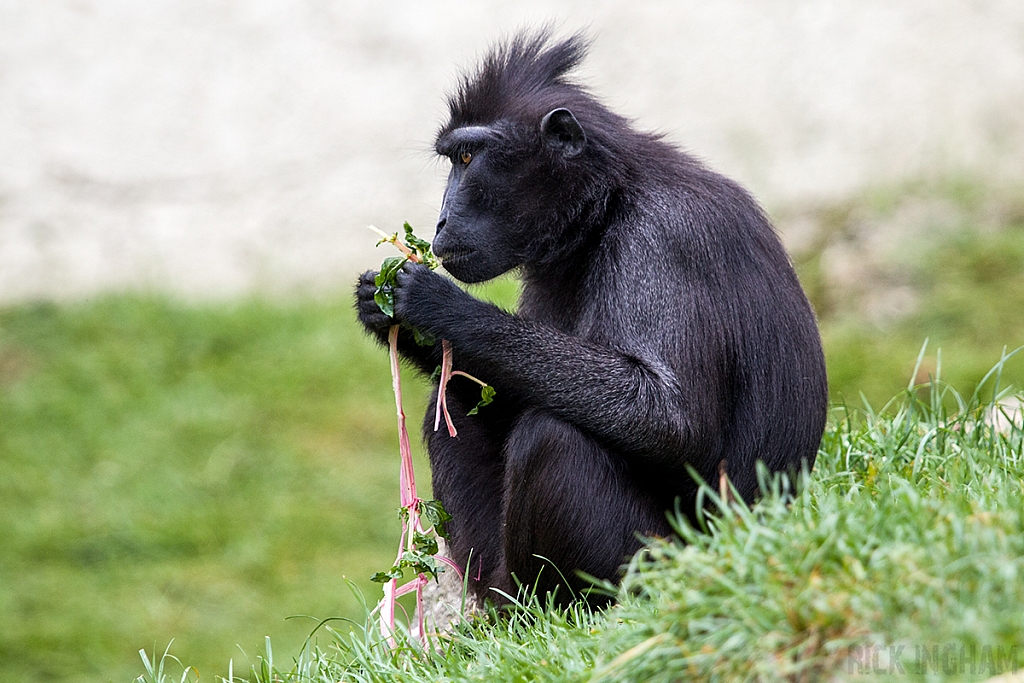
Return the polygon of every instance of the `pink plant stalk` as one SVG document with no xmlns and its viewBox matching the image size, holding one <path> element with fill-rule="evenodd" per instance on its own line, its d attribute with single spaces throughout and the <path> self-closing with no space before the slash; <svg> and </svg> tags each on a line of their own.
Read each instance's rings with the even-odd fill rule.
<svg viewBox="0 0 1024 683">
<path fill-rule="evenodd" d="M 402 393 L 397 345 L 399 326 L 394 324 L 389 331 L 389 341 L 390 361 L 393 384 L 393 391 L 395 396 L 401 461 L 400 482 L 400 500 L 402 508 L 411 508 L 418 501 L 417 497 L 410 442 L 402 402 Z"/>
<path fill-rule="evenodd" d="M 485 382 L 463 371 L 457 370 L 452 370 L 450 374 L 452 376 L 461 376 L 466 378 L 478 384 L 483 387 L 488 385 Z"/>
<path fill-rule="evenodd" d="M 454 425 L 447 407 L 446 398 L 446 386 L 453 373 L 452 366 L 452 352 L 450 343 L 446 340 L 442 340 L 442 349 L 443 351 L 438 395 L 435 408 L 435 415 L 434 432 L 438 431 L 442 413 L 443 413 L 450 437 L 457 437 L 457 431 Z"/>
<path fill-rule="evenodd" d="M 419 504 L 421 500 L 417 494 L 410 441 L 404 412 L 397 345 L 399 326 L 395 325 L 390 328 L 388 336 L 393 389 L 395 397 L 401 462 L 400 475 L 400 504 L 407 513 L 404 520 L 395 565 L 399 564 L 405 552 L 413 550 L 415 533 L 424 531 L 420 518 Z M 425 628 L 422 591 L 429 579 L 423 574 L 419 574 L 417 578 L 399 587 L 396 579 L 392 578 L 384 585 L 384 594 L 378 606 L 379 614 L 378 623 L 380 634 L 386 638 L 390 648 L 395 649 L 395 612 L 397 598 L 412 591 L 416 592 L 419 637 L 423 646 L 427 645 L 427 636 Z M 438 402 L 439 410 L 435 422 L 435 430 L 439 427 L 440 410 L 444 412 L 450 435 L 455 437 L 456 431 L 443 400 L 444 387 L 451 374 L 452 357 L 450 345 L 444 340 L 441 392 Z M 456 563 L 446 557 L 436 556 L 438 560 L 453 568 L 462 580 L 463 573 Z"/>
<path fill-rule="evenodd" d="M 449 558 L 441 555 L 435 555 L 436 559 L 442 562 L 451 568 L 458 575 L 460 583 L 463 581 L 464 575 L 462 569 L 459 565 Z"/>
<path fill-rule="evenodd" d="M 397 583 L 397 579 L 391 579 L 383 588 L 384 594 L 378 606 L 379 612 L 379 629 L 382 636 L 386 637 L 390 648 L 394 649 L 396 645 L 393 635 L 395 622 L 395 614 Z"/>
<path fill-rule="evenodd" d="M 454 376 L 462 376 L 482 386 L 487 386 L 485 382 L 463 371 L 453 370 L 452 351 L 449 340 L 442 340 L 442 346 L 443 352 L 438 395 L 435 408 L 434 432 L 438 431 L 442 414 L 443 414 L 450 437 L 457 437 L 457 432 L 448 409 L 446 399 L 446 389 L 448 381 Z"/>
<path fill-rule="evenodd" d="M 417 494 L 410 442 L 403 408 L 398 349 L 399 325 L 392 325 L 388 337 L 393 389 L 395 397 L 401 462 L 400 477 L 400 503 L 406 514 L 403 520 L 399 547 L 394 566 L 398 566 L 405 552 L 413 550 L 415 533 L 424 531 L 420 518 L 420 499 Z M 425 574 L 419 574 L 417 578 L 400 587 L 394 577 L 384 584 L 384 594 L 378 605 L 380 634 L 386 638 L 390 648 L 395 649 L 395 611 L 397 598 L 415 590 L 418 615 L 418 627 L 421 644 L 426 648 L 427 636 L 425 628 L 422 590 L 429 580 Z M 466 373 L 452 370 L 453 362 L 451 344 L 446 340 L 442 340 L 442 361 L 439 391 L 435 409 L 434 432 L 439 429 L 441 417 L 443 413 L 450 437 L 457 437 L 457 432 L 447 406 L 446 397 L 447 383 L 453 375 L 462 375 L 485 387 L 485 383 Z M 418 263 L 422 261 L 417 254 L 398 240 L 397 235 L 389 236 L 374 229 L 395 246 L 410 260 Z M 451 567 L 462 581 L 464 572 L 451 558 L 435 555 L 436 559 Z"/>
<path fill-rule="evenodd" d="M 389 339 L 390 361 L 398 427 L 401 464 L 400 471 L 400 504 L 408 513 L 402 524 L 402 530 L 395 565 L 399 563 L 404 552 L 412 547 L 413 535 L 420 526 L 418 511 L 418 498 L 416 489 L 410 442 L 404 414 L 397 344 L 399 326 L 395 325 L 389 329 Z M 379 627 L 381 635 L 386 637 L 389 645 L 392 649 L 397 645 L 394 639 L 395 623 L 395 609 L 397 597 L 414 588 L 421 594 L 423 582 L 412 582 L 406 590 L 398 589 L 397 580 L 393 578 L 384 585 L 384 594 L 379 604 Z M 421 628 L 421 638 L 425 636 Z"/>
</svg>

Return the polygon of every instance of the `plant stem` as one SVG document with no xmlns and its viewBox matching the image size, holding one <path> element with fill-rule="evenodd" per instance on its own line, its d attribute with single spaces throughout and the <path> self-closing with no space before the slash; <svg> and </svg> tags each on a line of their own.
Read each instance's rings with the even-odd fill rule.
<svg viewBox="0 0 1024 683">
<path fill-rule="evenodd" d="M 400 503 L 405 512 L 397 556 L 393 568 L 401 572 L 402 554 L 415 551 L 415 533 L 425 533 L 420 518 L 420 500 L 417 495 L 410 443 L 403 406 L 398 349 L 399 325 L 394 325 L 389 328 L 388 341 L 393 390 L 395 399 L 401 461 L 400 472 Z M 416 578 L 400 588 L 395 577 L 384 584 L 384 594 L 378 605 L 380 634 L 385 637 L 390 649 L 394 650 L 397 646 L 395 638 L 395 610 L 397 597 L 416 590 L 419 638 L 423 648 L 427 647 L 427 638 L 423 608 L 423 589 L 429 578 L 421 572 Z M 443 412 L 450 437 L 457 437 L 457 432 L 447 407 L 446 398 L 446 384 L 453 374 L 460 374 L 484 386 L 483 382 L 463 372 L 452 373 L 452 345 L 446 340 L 442 340 L 442 370 L 435 415 L 435 432 L 439 427 L 441 416 Z M 397 234 L 387 235 L 373 227 L 368 226 L 401 251 L 410 262 L 422 263 L 420 255 L 399 240 Z M 452 560 L 434 555 L 440 560 L 454 569 L 462 577 L 461 570 Z"/>
<path fill-rule="evenodd" d="M 450 437 L 457 437 L 457 432 L 448 410 L 446 399 L 446 389 L 448 381 L 453 374 L 452 365 L 452 351 L 450 343 L 446 340 L 442 340 L 442 347 L 443 351 L 438 393 L 435 409 L 435 416 L 434 431 L 438 430 L 442 413 L 443 413 Z"/>
<path fill-rule="evenodd" d="M 454 376 L 461 376 L 466 378 L 480 385 L 481 387 L 488 386 L 487 383 L 463 371 L 457 370 L 452 370 L 451 375 Z"/>
<path fill-rule="evenodd" d="M 401 507 L 407 510 L 408 518 L 404 521 L 395 565 L 399 565 L 402 555 L 407 549 L 411 550 L 414 532 L 419 525 L 417 505 L 418 501 L 411 451 L 411 446 L 406 425 L 403 403 L 397 344 L 398 340 L 399 326 L 394 324 L 389 331 L 389 347 L 393 389 L 395 397 L 401 463 L 400 470 L 400 497 Z M 384 585 L 384 595 L 380 603 L 379 627 L 382 635 L 386 637 L 389 645 L 392 649 L 397 645 L 394 639 L 396 594 L 398 590 L 397 579 L 392 578 Z M 417 586 L 417 592 L 421 591 L 423 586 Z"/>
<path fill-rule="evenodd" d="M 418 500 L 415 483 L 409 435 L 406 426 L 406 420 L 402 404 L 402 393 L 398 352 L 398 341 L 399 325 L 393 325 L 389 331 L 389 344 L 391 369 L 396 405 L 401 462 L 400 481 L 400 496 L 401 506 L 405 508 L 412 506 L 414 502 Z"/>
<path fill-rule="evenodd" d="M 399 325 L 394 325 L 389 330 L 388 340 L 393 389 L 395 399 L 401 463 L 400 474 L 400 496 L 401 506 L 408 515 L 403 522 L 398 551 L 394 566 L 399 566 L 404 553 L 414 551 L 415 532 L 424 532 L 420 518 L 420 500 L 417 494 L 411 448 L 404 411 L 398 352 Z M 384 594 L 379 604 L 379 629 L 391 649 L 396 648 L 395 631 L 395 610 L 398 596 L 415 590 L 418 616 L 419 637 L 422 645 L 426 648 L 427 640 L 423 610 L 423 588 L 427 582 L 427 577 L 420 573 L 416 579 L 399 588 L 397 579 L 392 578 L 384 586 Z M 444 341 L 445 352 L 443 364 L 451 375 L 451 346 Z M 453 424 L 445 408 L 445 414 L 451 436 L 455 436 Z M 446 558 L 441 558 L 446 564 L 455 567 L 454 563 Z"/>
</svg>

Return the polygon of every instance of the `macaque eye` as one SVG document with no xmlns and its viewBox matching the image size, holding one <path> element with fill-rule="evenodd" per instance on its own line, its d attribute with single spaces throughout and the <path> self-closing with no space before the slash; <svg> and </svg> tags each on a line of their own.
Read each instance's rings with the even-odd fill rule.
<svg viewBox="0 0 1024 683">
<path fill-rule="evenodd" d="M 463 151 L 460 155 L 460 159 L 463 164 L 469 164 L 472 159 L 472 154 L 468 151 Z"/>
</svg>

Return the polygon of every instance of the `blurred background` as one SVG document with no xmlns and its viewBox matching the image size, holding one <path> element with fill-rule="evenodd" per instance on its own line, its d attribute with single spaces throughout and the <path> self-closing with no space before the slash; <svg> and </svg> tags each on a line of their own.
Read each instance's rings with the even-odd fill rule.
<svg viewBox="0 0 1024 683">
<path fill-rule="evenodd" d="M 493 41 L 522 27 L 553 23 L 563 34 L 586 28 L 595 44 L 580 75 L 605 102 L 747 185 L 773 216 L 820 317 L 835 402 L 879 408 L 910 381 L 918 351 L 929 340 L 918 380 L 937 374 L 968 393 L 1007 348 L 1024 344 L 1024 5 L 1017 0 L 618 2 L 560 0 L 448 2 L 0 0 L 0 679 L 26 681 L 129 681 L 142 672 L 138 649 L 170 649 L 209 680 L 254 661 L 270 634 L 278 662 L 287 662 L 317 622 L 291 616 L 364 618 L 359 595 L 372 607 L 380 592 L 367 576 L 391 564 L 397 535 L 397 441 L 386 356 L 356 329 L 349 296 L 356 274 L 381 262 L 367 223 L 392 231 L 407 220 L 428 236 L 437 214 L 446 168 L 429 154 L 433 131 L 445 116 L 444 94 Z M 423 381 L 409 375 L 407 410 L 417 422 L 426 395 Z M 507 279 L 477 292 L 511 307 L 517 286 Z M 1022 385 L 1024 361 L 1007 363 L 1002 382 Z"/>
</svg>

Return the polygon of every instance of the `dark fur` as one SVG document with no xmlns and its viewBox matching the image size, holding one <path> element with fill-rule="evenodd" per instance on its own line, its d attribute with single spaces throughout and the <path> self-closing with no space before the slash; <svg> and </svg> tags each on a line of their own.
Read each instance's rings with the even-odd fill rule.
<svg viewBox="0 0 1024 683">
<path fill-rule="evenodd" d="M 450 119 L 437 134 L 437 152 L 454 160 L 434 245 L 450 273 L 465 281 L 482 281 L 519 267 L 525 287 L 515 316 L 472 297 L 449 280 L 421 266 L 406 265 L 396 290 L 396 320 L 453 343 L 455 366 L 490 383 L 498 390 L 496 401 L 471 418 L 465 414 L 477 401 L 478 387 L 461 377 L 451 381 L 449 405 L 460 436 L 432 431 L 433 406 L 429 411 L 427 435 L 435 493 L 451 514 L 451 553 L 463 565 L 472 552 L 470 589 L 482 596 L 490 586 L 514 592 L 513 576 L 544 591 L 559 585 L 558 574 L 544 564 L 553 562 L 576 590 L 586 585 L 573 570 L 616 581 L 623 562 L 641 546 L 637 536 L 670 534 L 666 514 L 678 499 L 683 512 L 694 514 L 696 489 L 687 464 L 709 482 L 717 482 L 720 462 L 744 500 L 752 500 L 759 490 L 754 462 L 761 459 L 772 472 L 812 466 L 823 430 L 827 401 L 825 367 L 814 317 L 785 252 L 764 213 L 744 190 L 652 134 L 639 132 L 566 77 L 586 52 L 579 36 L 556 44 L 542 34 L 517 37 L 492 52 L 450 99 Z M 373 304 L 373 273 L 365 273 L 357 290 L 360 319 L 382 342 L 391 323 Z M 440 363 L 439 347 L 417 347 L 403 330 L 401 353 L 428 374 Z M 468 166 L 459 160 L 463 150 L 474 154 Z"/>
</svg>

